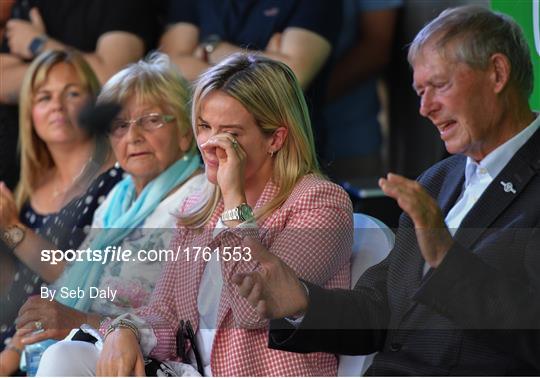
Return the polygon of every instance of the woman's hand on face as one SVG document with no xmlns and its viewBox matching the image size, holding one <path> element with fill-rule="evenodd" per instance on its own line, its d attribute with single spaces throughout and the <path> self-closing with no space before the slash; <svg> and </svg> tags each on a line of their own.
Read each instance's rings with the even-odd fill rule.
<svg viewBox="0 0 540 378">
<path fill-rule="evenodd" d="M 100 355 L 97 363 L 96 372 L 96 376 L 145 376 L 144 361 L 136 336 L 130 329 L 122 328 L 118 328 L 107 336 L 103 344 L 103 349 Z"/>
<path fill-rule="evenodd" d="M 247 156 L 245 152 L 234 136 L 229 133 L 221 133 L 214 136 L 200 146 L 202 150 L 210 153 L 216 156 L 219 165 L 217 169 L 217 179 L 226 207 L 229 203 L 231 207 L 235 207 L 242 203 L 246 202 L 244 185 L 246 160 Z"/>
<path fill-rule="evenodd" d="M 86 314 L 61 304 L 53 300 L 43 299 L 38 296 L 32 296 L 26 302 L 19 311 L 19 315 L 15 322 L 17 329 L 25 331 L 21 342 L 26 345 L 35 343 L 42 340 L 49 339 L 53 339 L 60 340 L 66 337 L 72 329 L 80 328 L 80 325 L 87 322 L 87 318 Z M 35 333 L 38 329 L 43 329 L 43 331 Z"/>
<path fill-rule="evenodd" d="M 14 198 L 12 193 L 9 189 L 4 182 L 0 182 L 0 228 L 4 229 L 15 224 L 19 222 L 17 209 Z"/>
</svg>

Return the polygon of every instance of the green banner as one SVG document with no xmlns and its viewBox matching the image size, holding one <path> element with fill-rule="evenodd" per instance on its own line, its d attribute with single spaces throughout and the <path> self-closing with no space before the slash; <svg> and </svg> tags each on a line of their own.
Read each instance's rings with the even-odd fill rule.
<svg viewBox="0 0 540 378">
<path fill-rule="evenodd" d="M 540 111 L 540 20 L 540 0 L 491 0 L 491 5 L 492 9 L 512 16 L 520 25 L 523 29 L 527 40 L 529 44 L 533 63 L 534 75 L 534 90 L 530 100 L 531 107 L 536 111 Z"/>
</svg>

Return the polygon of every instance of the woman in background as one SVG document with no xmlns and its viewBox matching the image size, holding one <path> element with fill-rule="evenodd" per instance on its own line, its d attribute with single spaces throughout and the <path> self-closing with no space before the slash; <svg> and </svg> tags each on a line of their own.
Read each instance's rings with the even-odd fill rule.
<svg viewBox="0 0 540 378">
<path fill-rule="evenodd" d="M 0 298 L 0 348 L 4 349 L 4 343 L 14 332 L 13 322 L 20 307 L 28 297 L 39 292 L 43 279 L 50 282 L 58 274 L 53 265 L 42 271 L 44 265 L 39 260 L 39 253 L 43 247 L 52 246 L 62 249 L 77 247 L 83 240 L 95 210 L 110 190 L 121 178 L 121 170 L 112 168 L 113 158 L 107 139 L 82 127 L 78 120 L 81 109 L 95 101 L 100 89 L 99 83 L 92 70 L 79 53 L 62 51 L 47 51 L 34 60 L 25 76 L 21 92 L 19 129 L 21 158 L 21 179 L 14 197 L 5 184 L 0 183 L 0 233 L 4 246 L 0 252 L 5 265 L 12 265 L 9 274 L 11 284 L 7 293 Z M 31 270 L 42 273 L 37 276 Z"/>
</svg>

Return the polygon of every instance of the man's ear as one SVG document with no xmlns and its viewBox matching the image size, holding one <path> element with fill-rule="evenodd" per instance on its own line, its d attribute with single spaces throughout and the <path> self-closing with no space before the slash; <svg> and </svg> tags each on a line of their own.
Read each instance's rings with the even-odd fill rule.
<svg viewBox="0 0 540 378">
<path fill-rule="evenodd" d="M 504 90 L 507 85 L 510 78 L 511 70 L 511 65 L 508 58 L 503 54 L 499 53 L 495 53 L 490 57 L 491 73 L 490 78 L 493 84 L 494 91 L 496 94 L 500 93 Z"/>
<path fill-rule="evenodd" d="M 274 154 L 282 148 L 284 144 L 288 134 L 288 128 L 283 126 L 281 126 L 276 129 L 273 133 L 270 140 L 269 150 L 267 152 L 272 155 Z"/>
</svg>

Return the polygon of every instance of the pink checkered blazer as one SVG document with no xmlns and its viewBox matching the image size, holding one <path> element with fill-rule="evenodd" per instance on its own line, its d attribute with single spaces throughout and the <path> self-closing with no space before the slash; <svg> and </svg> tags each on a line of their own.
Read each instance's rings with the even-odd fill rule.
<svg viewBox="0 0 540 378">
<path fill-rule="evenodd" d="M 229 246 L 242 246 L 242 237 L 247 233 L 255 234 L 264 246 L 287 263 L 301 278 L 328 288 L 348 288 L 350 281 L 350 267 L 349 263 L 353 240 L 352 207 L 347 194 L 338 186 L 314 175 L 307 175 L 298 183 L 285 203 L 268 217 L 258 224 L 258 228 L 249 230 L 236 228 L 228 229 L 213 238 L 214 227 L 223 211 L 223 203 L 219 204 L 208 225 L 201 231 L 179 228 L 171 243 L 171 249 L 209 246 L 212 250 Z M 268 322 L 260 318 L 244 298 L 238 295 L 236 287 L 230 280 L 236 272 L 253 271 L 259 267 L 255 261 L 220 261 L 223 283 L 218 312 L 217 329 L 210 358 L 212 373 L 216 376 L 332 376 L 337 374 L 337 357 L 326 353 L 298 354 L 268 349 Z M 160 360 L 177 359 L 175 336 L 180 320 L 190 320 L 196 331 L 199 319 L 197 300 L 202 276 L 206 263 L 202 258 L 195 262 L 192 255 L 190 262 L 183 259 L 166 265 L 148 306 L 138 310 L 137 314 L 150 324 L 157 338 L 157 346 L 151 351 L 151 356 Z M 278 187 L 269 181 L 255 207 L 259 208 L 270 201 L 277 193 Z M 188 209 L 198 201 L 198 195 L 186 199 L 183 209 Z"/>
</svg>

